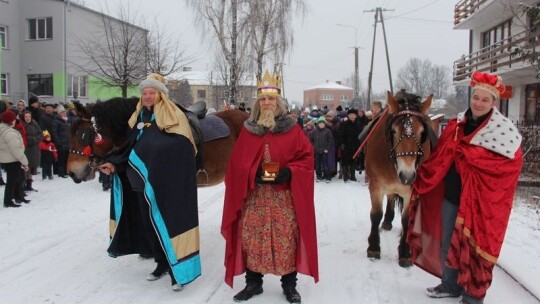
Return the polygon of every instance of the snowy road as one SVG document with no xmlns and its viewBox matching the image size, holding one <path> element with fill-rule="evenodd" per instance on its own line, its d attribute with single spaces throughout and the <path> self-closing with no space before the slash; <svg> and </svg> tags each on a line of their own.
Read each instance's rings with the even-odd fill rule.
<svg viewBox="0 0 540 304">
<path fill-rule="evenodd" d="M 0 303 L 233 303 L 232 296 L 243 287 L 243 278 L 237 276 L 233 291 L 223 282 L 224 270 L 223 264 L 224 242 L 219 232 L 222 209 L 224 184 L 199 190 L 199 206 L 203 275 L 179 293 L 171 292 L 168 277 L 155 282 L 145 281 L 146 275 L 153 270 L 154 262 L 131 256 L 114 259 L 108 257 L 105 251 L 108 243 L 108 193 L 102 192 L 97 180 L 77 185 L 70 181 L 57 178 L 52 181 L 36 181 L 34 187 L 40 191 L 30 195 L 31 203 L 20 208 L 0 208 Z M 369 194 L 367 188 L 357 183 L 346 184 L 336 180 L 329 184 L 316 184 L 316 205 L 318 229 L 320 281 L 317 285 L 308 277 L 300 276 L 298 288 L 304 303 L 434 303 L 441 304 L 458 303 L 457 299 L 431 300 L 424 295 L 425 288 L 437 284 L 437 279 L 417 268 L 403 269 L 397 265 L 398 228 L 382 234 L 382 260 L 373 262 L 366 258 L 367 238 L 369 231 Z M 530 221 L 533 214 L 524 207 L 514 211 L 500 263 L 536 294 L 540 296 L 540 289 L 532 280 L 540 271 L 540 232 L 537 215 Z M 540 303 L 504 272 L 497 268 L 485 303 Z M 266 276 L 263 293 L 246 303 L 285 303 L 277 277 Z M 395 218 L 393 227 L 399 227 L 399 217 Z M 0 187 L 0 194 L 3 198 L 4 187 Z"/>
</svg>

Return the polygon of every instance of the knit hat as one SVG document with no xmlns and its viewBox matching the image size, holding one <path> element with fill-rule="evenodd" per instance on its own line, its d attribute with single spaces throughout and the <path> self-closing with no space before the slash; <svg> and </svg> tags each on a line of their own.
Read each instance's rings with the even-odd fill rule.
<svg viewBox="0 0 540 304">
<path fill-rule="evenodd" d="M 500 76 L 492 74 L 479 72 L 480 71 L 476 71 L 471 75 L 471 79 L 470 86 L 474 89 L 480 89 L 491 93 L 494 97 L 498 99 L 502 93 L 504 93 L 506 89 L 504 85 Z"/>
<path fill-rule="evenodd" d="M 317 120 L 317 123 L 324 122 L 322 123 L 326 123 L 327 122 L 325 117 L 324 116 L 320 116 Z"/>
<path fill-rule="evenodd" d="M 49 130 L 44 130 L 43 133 L 43 139 L 47 141 L 51 140 L 51 136 L 49 132 L 47 131 Z"/>
<path fill-rule="evenodd" d="M 331 110 L 327 112 L 326 115 L 329 116 L 335 117 L 336 115 L 337 114 L 333 111 Z"/>
<path fill-rule="evenodd" d="M 59 114 L 60 116 L 61 113 L 66 111 L 66 110 L 62 105 L 58 105 L 56 109 L 57 114 Z"/>
<path fill-rule="evenodd" d="M 1 115 L 1 121 L 6 124 L 10 125 L 16 119 L 16 115 L 13 111 L 9 110 L 5 112 Z"/>
<path fill-rule="evenodd" d="M 139 85 L 140 90 L 141 94 L 145 88 L 153 88 L 165 94 L 166 95 L 168 95 L 168 89 L 167 89 L 165 84 L 166 82 L 165 78 L 161 75 L 156 73 L 152 73 L 148 75 L 146 79 L 142 81 Z"/>
<path fill-rule="evenodd" d="M 71 110 L 75 108 L 74 104 L 72 103 L 74 102 L 68 101 L 66 105 L 66 108 L 69 110 Z"/>
</svg>

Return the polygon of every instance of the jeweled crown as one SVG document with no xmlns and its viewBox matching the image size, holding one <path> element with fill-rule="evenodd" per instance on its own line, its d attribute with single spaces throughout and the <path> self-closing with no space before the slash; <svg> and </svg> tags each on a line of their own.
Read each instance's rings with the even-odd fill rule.
<svg viewBox="0 0 540 304">
<path fill-rule="evenodd" d="M 257 97 L 266 96 L 270 95 L 273 96 L 281 96 L 281 76 L 277 73 L 272 75 L 266 70 L 262 78 L 257 80 Z"/>
</svg>

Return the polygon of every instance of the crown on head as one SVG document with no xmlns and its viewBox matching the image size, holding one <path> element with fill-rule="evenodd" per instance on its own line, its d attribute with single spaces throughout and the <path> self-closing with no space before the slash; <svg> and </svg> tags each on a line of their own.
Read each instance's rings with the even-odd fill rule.
<svg viewBox="0 0 540 304">
<path fill-rule="evenodd" d="M 501 94 L 505 92 L 506 88 L 502 82 L 502 78 L 499 76 L 494 74 L 484 73 L 477 71 L 475 71 L 471 76 L 470 86 L 475 89 L 479 89 L 487 91 L 493 95 L 497 98 L 499 98 Z"/>
<path fill-rule="evenodd" d="M 281 96 L 281 79 L 280 75 L 276 73 L 276 74 L 272 75 L 266 70 L 262 78 L 263 79 L 258 79 L 257 84 L 257 97 L 272 95 L 273 96 Z"/>
</svg>

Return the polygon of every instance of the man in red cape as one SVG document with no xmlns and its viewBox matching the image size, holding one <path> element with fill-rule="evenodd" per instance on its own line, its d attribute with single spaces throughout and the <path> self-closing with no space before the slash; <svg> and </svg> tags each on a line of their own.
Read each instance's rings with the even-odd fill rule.
<svg viewBox="0 0 540 304">
<path fill-rule="evenodd" d="M 313 148 L 294 118 L 288 115 L 280 96 L 279 78 L 270 76 L 267 71 L 258 85 L 258 96 L 249 119 L 245 123 L 230 157 L 227 173 L 225 179 L 226 188 L 221 232 L 226 241 L 225 262 L 226 269 L 225 282 L 232 287 L 233 277 L 246 272 L 246 287 L 233 297 L 236 302 L 245 301 L 263 292 L 262 285 L 263 275 L 270 273 L 281 276 L 283 292 L 290 303 L 301 303 L 301 298 L 296 289 L 297 272 L 311 276 L 318 282 L 318 263 L 314 201 L 314 159 Z M 275 164 L 279 164 L 278 172 L 263 170 L 263 164 Z"/>
<path fill-rule="evenodd" d="M 514 193 L 522 166 L 521 137 L 516 127 L 495 108 L 495 103 L 504 87 L 499 76 L 476 72 L 472 76 L 471 85 L 473 89 L 470 108 L 448 123 L 430 157 L 419 169 L 411 200 L 411 208 L 408 238 L 414 263 L 425 270 L 441 278 L 441 284 L 427 289 L 427 295 L 432 298 L 455 297 L 462 296 L 461 303 L 482 303 L 487 291 L 492 281 L 492 272 L 500 253 L 512 206 Z"/>
</svg>

